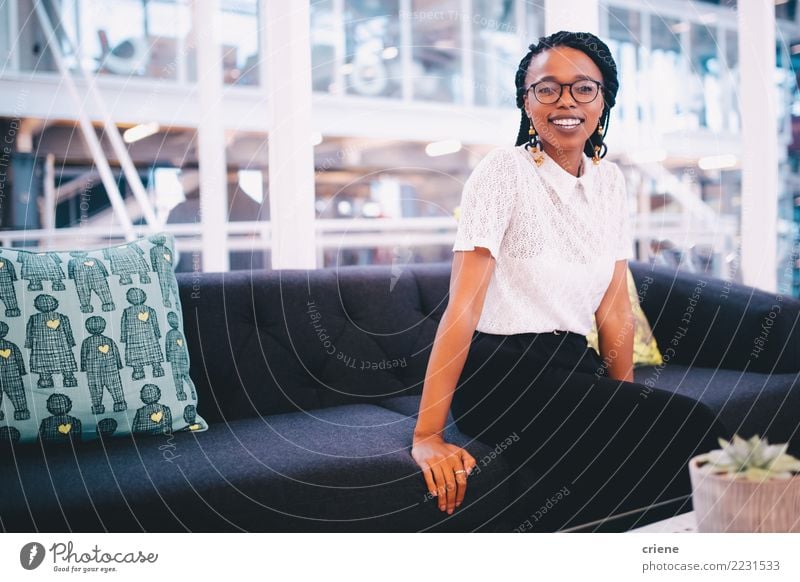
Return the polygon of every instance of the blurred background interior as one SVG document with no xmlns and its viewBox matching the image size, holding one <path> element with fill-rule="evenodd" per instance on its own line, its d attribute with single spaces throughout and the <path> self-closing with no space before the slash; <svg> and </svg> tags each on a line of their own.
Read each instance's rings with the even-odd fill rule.
<svg viewBox="0 0 800 582">
<path fill-rule="evenodd" d="M 592 29 L 609 44 L 620 71 L 621 87 L 609 128 L 607 158 L 619 164 L 627 179 L 638 259 L 728 278 L 800 297 L 800 95 L 795 64 L 800 62 L 800 21 L 795 0 L 769 2 L 661 0 L 657 3 L 617 0 L 273 0 L 5 0 L 0 11 L 0 247 L 61 248 L 96 245 L 163 228 L 177 234 L 182 270 L 223 270 L 449 261 L 462 185 L 474 166 L 494 146 L 514 143 L 519 117 L 514 95 L 514 72 L 529 43 L 564 26 L 566 10 L 581 15 L 573 29 Z M 753 13 L 775 33 L 753 45 L 739 33 Z M 277 18 L 291 30 L 292 46 L 273 45 Z M 285 83 L 299 105 L 287 116 Z M 748 161 L 746 149 L 762 152 Z M 756 262 L 768 275 L 754 275 Z"/>
</svg>

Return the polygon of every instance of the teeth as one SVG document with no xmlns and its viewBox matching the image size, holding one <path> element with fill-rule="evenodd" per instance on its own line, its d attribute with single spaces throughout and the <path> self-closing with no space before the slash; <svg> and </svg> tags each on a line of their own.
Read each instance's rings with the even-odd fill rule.
<svg viewBox="0 0 800 582">
<path fill-rule="evenodd" d="M 582 120 L 576 119 L 557 119 L 552 121 L 552 123 L 560 126 L 567 127 L 574 127 L 580 124 Z"/>
</svg>

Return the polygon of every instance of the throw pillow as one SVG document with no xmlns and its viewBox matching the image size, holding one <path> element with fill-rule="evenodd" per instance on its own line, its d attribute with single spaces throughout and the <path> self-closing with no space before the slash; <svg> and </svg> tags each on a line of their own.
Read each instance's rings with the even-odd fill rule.
<svg viewBox="0 0 800 582">
<path fill-rule="evenodd" d="M 160 233 L 143 239 L 103 249 L 37 252 L 14 248 L 0 248 L 0 343 L 0 439 L 15 442 L 72 442 L 125 434 L 163 434 L 183 430 L 207 431 L 207 423 L 196 413 L 197 395 L 189 373 L 189 356 L 182 329 L 182 312 L 174 270 L 179 258 L 172 234 Z"/>
<path fill-rule="evenodd" d="M 652 333 L 652 329 L 639 303 L 637 289 L 629 267 L 627 273 L 627 281 L 628 293 L 635 321 L 635 328 L 633 358 L 634 367 L 653 365 L 661 365 L 663 361 L 662 356 Z M 588 343 L 599 355 L 598 332 L 595 320 L 591 331 L 587 336 Z"/>
</svg>

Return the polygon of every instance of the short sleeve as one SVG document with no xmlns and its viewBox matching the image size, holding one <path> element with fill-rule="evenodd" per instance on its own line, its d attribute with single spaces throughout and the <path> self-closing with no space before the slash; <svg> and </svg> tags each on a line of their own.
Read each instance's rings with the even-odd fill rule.
<svg viewBox="0 0 800 582">
<path fill-rule="evenodd" d="M 501 242 L 511 219 L 517 195 L 517 167 L 512 153 L 501 147 L 497 147 L 489 152 L 476 166 L 465 183 L 462 192 L 460 207 L 460 214 L 453 251 L 463 250 L 468 251 L 478 246 L 487 248 L 497 260 Z"/>
<path fill-rule="evenodd" d="M 617 220 L 618 227 L 614 233 L 615 240 L 612 246 L 615 260 L 635 259 L 632 225 L 631 209 L 629 204 L 625 179 L 619 167 L 615 164 L 615 177 L 614 196 L 617 201 Z"/>
</svg>

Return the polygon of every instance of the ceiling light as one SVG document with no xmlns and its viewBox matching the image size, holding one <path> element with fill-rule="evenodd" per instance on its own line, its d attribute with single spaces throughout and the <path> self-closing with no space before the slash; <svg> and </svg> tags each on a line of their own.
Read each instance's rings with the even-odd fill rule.
<svg viewBox="0 0 800 582">
<path fill-rule="evenodd" d="M 123 134 L 123 140 L 127 143 L 133 143 L 157 133 L 160 129 L 159 123 L 154 122 L 150 123 L 137 125 L 126 130 Z"/>
<path fill-rule="evenodd" d="M 427 156 L 434 157 L 455 153 L 461 150 L 462 146 L 461 141 L 452 139 L 450 140 L 443 140 L 429 143 L 425 149 Z"/>
<path fill-rule="evenodd" d="M 731 168 L 737 164 L 738 160 L 736 156 L 732 154 L 724 154 L 720 155 L 703 157 L 698 160 L 698 168 L 705 170 L 710 170 Z"/>
</svg>

